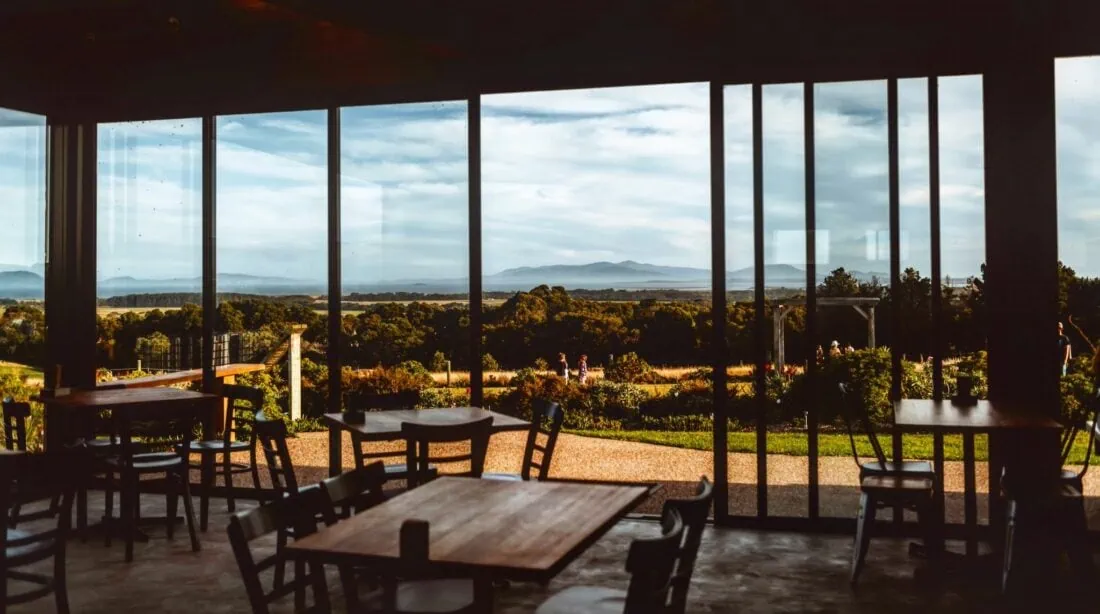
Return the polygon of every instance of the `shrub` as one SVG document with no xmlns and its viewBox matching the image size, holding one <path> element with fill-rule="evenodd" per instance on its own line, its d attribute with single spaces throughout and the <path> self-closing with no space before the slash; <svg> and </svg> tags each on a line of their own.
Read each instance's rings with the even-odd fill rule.
<svg viewBox="0 0 1100 614">
<path fill-rule="evenodd" d="M 435 372 L 439 372 L 446 371 L 447 367 L 447 361 L 446 357 L 442 351 L 436 351 L 433 355 L 430 364 L 430 369 Z"/>
<path fill-rule="evenodd" d="M 615 358 L 613 362 L 609 364 L 604 373 L 604 379 L 611 382 L 640 383 L 651 381 L 656 374 L 651 366 L 634 352 L 629 352 Z"/>
<path fill-rule="evenodd" d="M 448 407 L 455 407 L 468 406 L 470 402 L 470 397 L 467 391 L 450 388 L 429 388 L 421 391 L 419 408 Z"/>
<path fill-rule="evenodd" d="M 373 394 L 381 394 L 394 393 L 411 390 L 422 390 L 433 387 L 434 382 L 429 372 L 419 363 L 415 361 L 407 361 L 395 367 L 380 367 L 356 374 L 343 390 L 350 392 Z"/>
<path fill-rule="evenodd" d="M 1090 410 L 1091 404 L 1096 395 L 1095 387 L 1091 378 L 1087 373 L 1077 372 L 1068 375 L 1060 379 L 1061 416 L 1064 421 L 1079 423 L 1085 420 L 1091 420 Z"/>
<path fill-rule="evenodd" d="M 484 353 L 481 359 L 483 371 L 496 371 L 500 370 L 500 366 L 497 360 L 489 353 Z"/>
<path fill-rule="evenodd" d="M 546 372 L 550 369 L 549 364 L 545 359 L 541 357 L 537 357 L 532 364 L 532 368 L 537 371 L 542 372 Z"/>
</svg>

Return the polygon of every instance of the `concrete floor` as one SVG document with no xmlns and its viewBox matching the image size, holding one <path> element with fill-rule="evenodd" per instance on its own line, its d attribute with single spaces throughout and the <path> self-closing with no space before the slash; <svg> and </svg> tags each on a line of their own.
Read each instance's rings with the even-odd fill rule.
<svg viewBox="0 0 1100 614">
<path fill-rule="evenodd" d="M 913 576 L 922 563 L 908 557 L 906 541 L 882 538 L 874 541 L 859 588 L 853 592 L 847 583 L 852 537 L 709 528 L 705 534 L 690 597 L 689 612 L 838 612 L 1002 612 L 1007 608 L 991 583 L 949 583 L 948 588 L 929 590 Z M 225 533 L 227 517 L 224 500 L 213 501 L 210 531 L 201 534 L 202 552 L 192 553 L 183 527 L 172 540 L 166 538 L 163 526 L 150 527 L 151 541 L 137 546 L 135 562 L 125 564 L 120 541 L 108 549 L 98 537 L 83 544 L 78 538 L 70 541 L 68 563 L 71 610 L 74 614 L 108 614 L 122 612 L 185 612 L 189 614 L 251 611 Z M 649 521 L 622 521 L 546 587 L 519 584 L 498 592 L 497 613 L 512 614 L 532 612 L 550 593 L 575 584 L 605 585 L 625 588 L 628 578 L 623 568 L 628 545 L 633 537 L 654 535 L 660 528 Z M 12 612 L 54 612 L 53 601 L 49 599 L 8 609 Z M 144 515 L 163 514 L 163 496 L 146 495 L 143 500 Z M 342 610 L 341 590 L 333 572 L 329 585 L 337 612 Z M 102 493 L 91 493 L 92 510 L 101 509 Z M 293 610 L 290 598 L 272 611 L 288 612 Z"/>
</svg>

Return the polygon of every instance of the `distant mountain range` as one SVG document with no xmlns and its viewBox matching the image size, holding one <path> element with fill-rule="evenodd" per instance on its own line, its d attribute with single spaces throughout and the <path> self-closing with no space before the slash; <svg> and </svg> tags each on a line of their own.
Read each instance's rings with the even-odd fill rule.
<svg viewBox="0 0 1100 614">
<path fill-rule="evenodd" d="M 597 262 L 579 265 L 554 265 L 511 268 L 483 277 L 483 288 L 488 291 L 514 291 L 527 290 L 542 284 L 580 289 L 670 289 L 697 290 L 710 288 L 711 272 L 707 269 L 656 265 L 627 260 L 619 262 Z M 326 282 L 280 277 L 226 273 L 218 275 L 218 292 L 266 294 L 324 294 L 327 290 Z M 201 278 L 142 279 L 125 276 L 103 279 L 98 282 L 97 293 L 101 298 L 128 294 L 198 292 L 202 289 Z M 372 283 L 347 283 L 344 292 L 427 292 L 439 293 L 462 292 L 468 288 L 465 279 L 407 279 Z M 41 298 L 43 294 L 43 275 L 34 267 L 8 268 L 0 264 L 0 297 L 21 298 Z M 807 275 L 804 270 L 787 264 L 774 264 L 765 266 L 765 287 L 803 288 Z M 750 267 L 727 273 L 728 290 L 752 289 L 755 271 Z M 850 271 L 858 280 L 866 282 L 876 277 L 884 282 L 889 276 L 882 273 Z M 826 275 L 820 272 L 816 276 L 819 283 Z"/>
</svg>

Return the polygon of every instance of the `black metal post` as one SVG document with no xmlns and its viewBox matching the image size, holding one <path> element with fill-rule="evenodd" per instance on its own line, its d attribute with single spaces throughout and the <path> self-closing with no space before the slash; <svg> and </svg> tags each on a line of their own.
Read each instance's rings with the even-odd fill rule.
<svg viewBox="0 0 1100 614">
<path fill-rule="evenodd" d="M 767 327 L 765 317 L 765 291 L 764 196 L 763 173 L 763 130 L 762 85 L 756 82 L 752 87 L 753 195 L 754 263 L 754 357 L 755 364 L 754 389 L 757 409 L 756 430 L 757 482 L 757 516 L 761 519 L 768 517 L 767 474 L 767 406 L 765 360 L 767 345 Z"/>
<path fill-rule="evenodd" d="M 208 392 L 214 392 L 217 384 L 215 377 L 213 340 L 217 316 L 216 247 L 216 117 L 207 115 L 202 118 L 202 228 L 203 294 L 202 298 L 203 310 L 202 355 L 203 389 Z"/>
<path fill-rule="evenodd" d="M 342 411 L 341 371 L 342 319 L 341 221 L 341 111 L 339 107 L 328 108 L 327 150 L 328 245 L 328 332 L 327 355 L 328 379 L 328 412 Z"/>
<path fill-rule="evenodd" d="M 816 287 L 816 193 L 814 95 L 813 82 L 804 82 L 804 156 L 805 190 L 806 256 L 806 342 L 805 355 L 809 357 L 815 356 L 814 349 L 817 337 Z M 807 410 L 808 464 L 808 514 L 811 519 L 819 518 L 819 453 L 818 446 L 819 412 L 815 401 L 811 400 Z M 806 369 L 807 385 L 811 393 L 809 399 L 817 399 L 816 359 L 808 359 Z"/>
<path fill-rule="evenodd" d="M 477 407 L 484 405 L 481 337 L 482 333 L 482 236 L 481 143 L 481 116 L 480 95 L 474 94 L 467 99 L 468 111 L 468 138 L 469 242 L 469 291 L 470 377 L 471 405 Z"/>
<path fill-rule="evenodd" d="M 711 353 L 713 380 L 713 447 L 714 476 L 718 495 L 715 499 L 714 513 L 716 518 L 725 518 L 728 514 L 728 475 L 727 366 L 728 358 L 726 330 L 727 315 L 725 207 L 725 163 L 724 140 L 725 135 L 724 114 L 724 88 L 720 82 L 710 82 L 711 217 L 712 285 L 712 328 Z"/>
<path fill-rule="evenodd" d="M 939 134 L 938 77 L 928 77 L 929 174 L 930 244 L 931 257 L 932 309 L 933 399 L 942 400 L 944 395 L 943 366 L 944 344 L 944 332 L 941 243 L 940 185 Z"/>
</svg>

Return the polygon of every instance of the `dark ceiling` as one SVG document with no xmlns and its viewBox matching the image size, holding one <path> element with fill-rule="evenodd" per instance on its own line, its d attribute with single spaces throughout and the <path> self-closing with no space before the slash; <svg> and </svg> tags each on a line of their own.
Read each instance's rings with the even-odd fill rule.
<svg viewBox="0 0 1100 614">
<path fill-rule="evenodd" d="M 1100 2 L 1091 0 L 561 0 L 542 3 L 488 0 L 73 0 L 8 0 L 0 5 L 0 105 L 65 119 L 120 120 L 266 111 L 415 100 L 460 98 L 477 93 L 701 80 L 733 82 L 822 81 L 980 72 L 1028 54 L 1055 56 L 1100 54 Z"/>
</svg>

